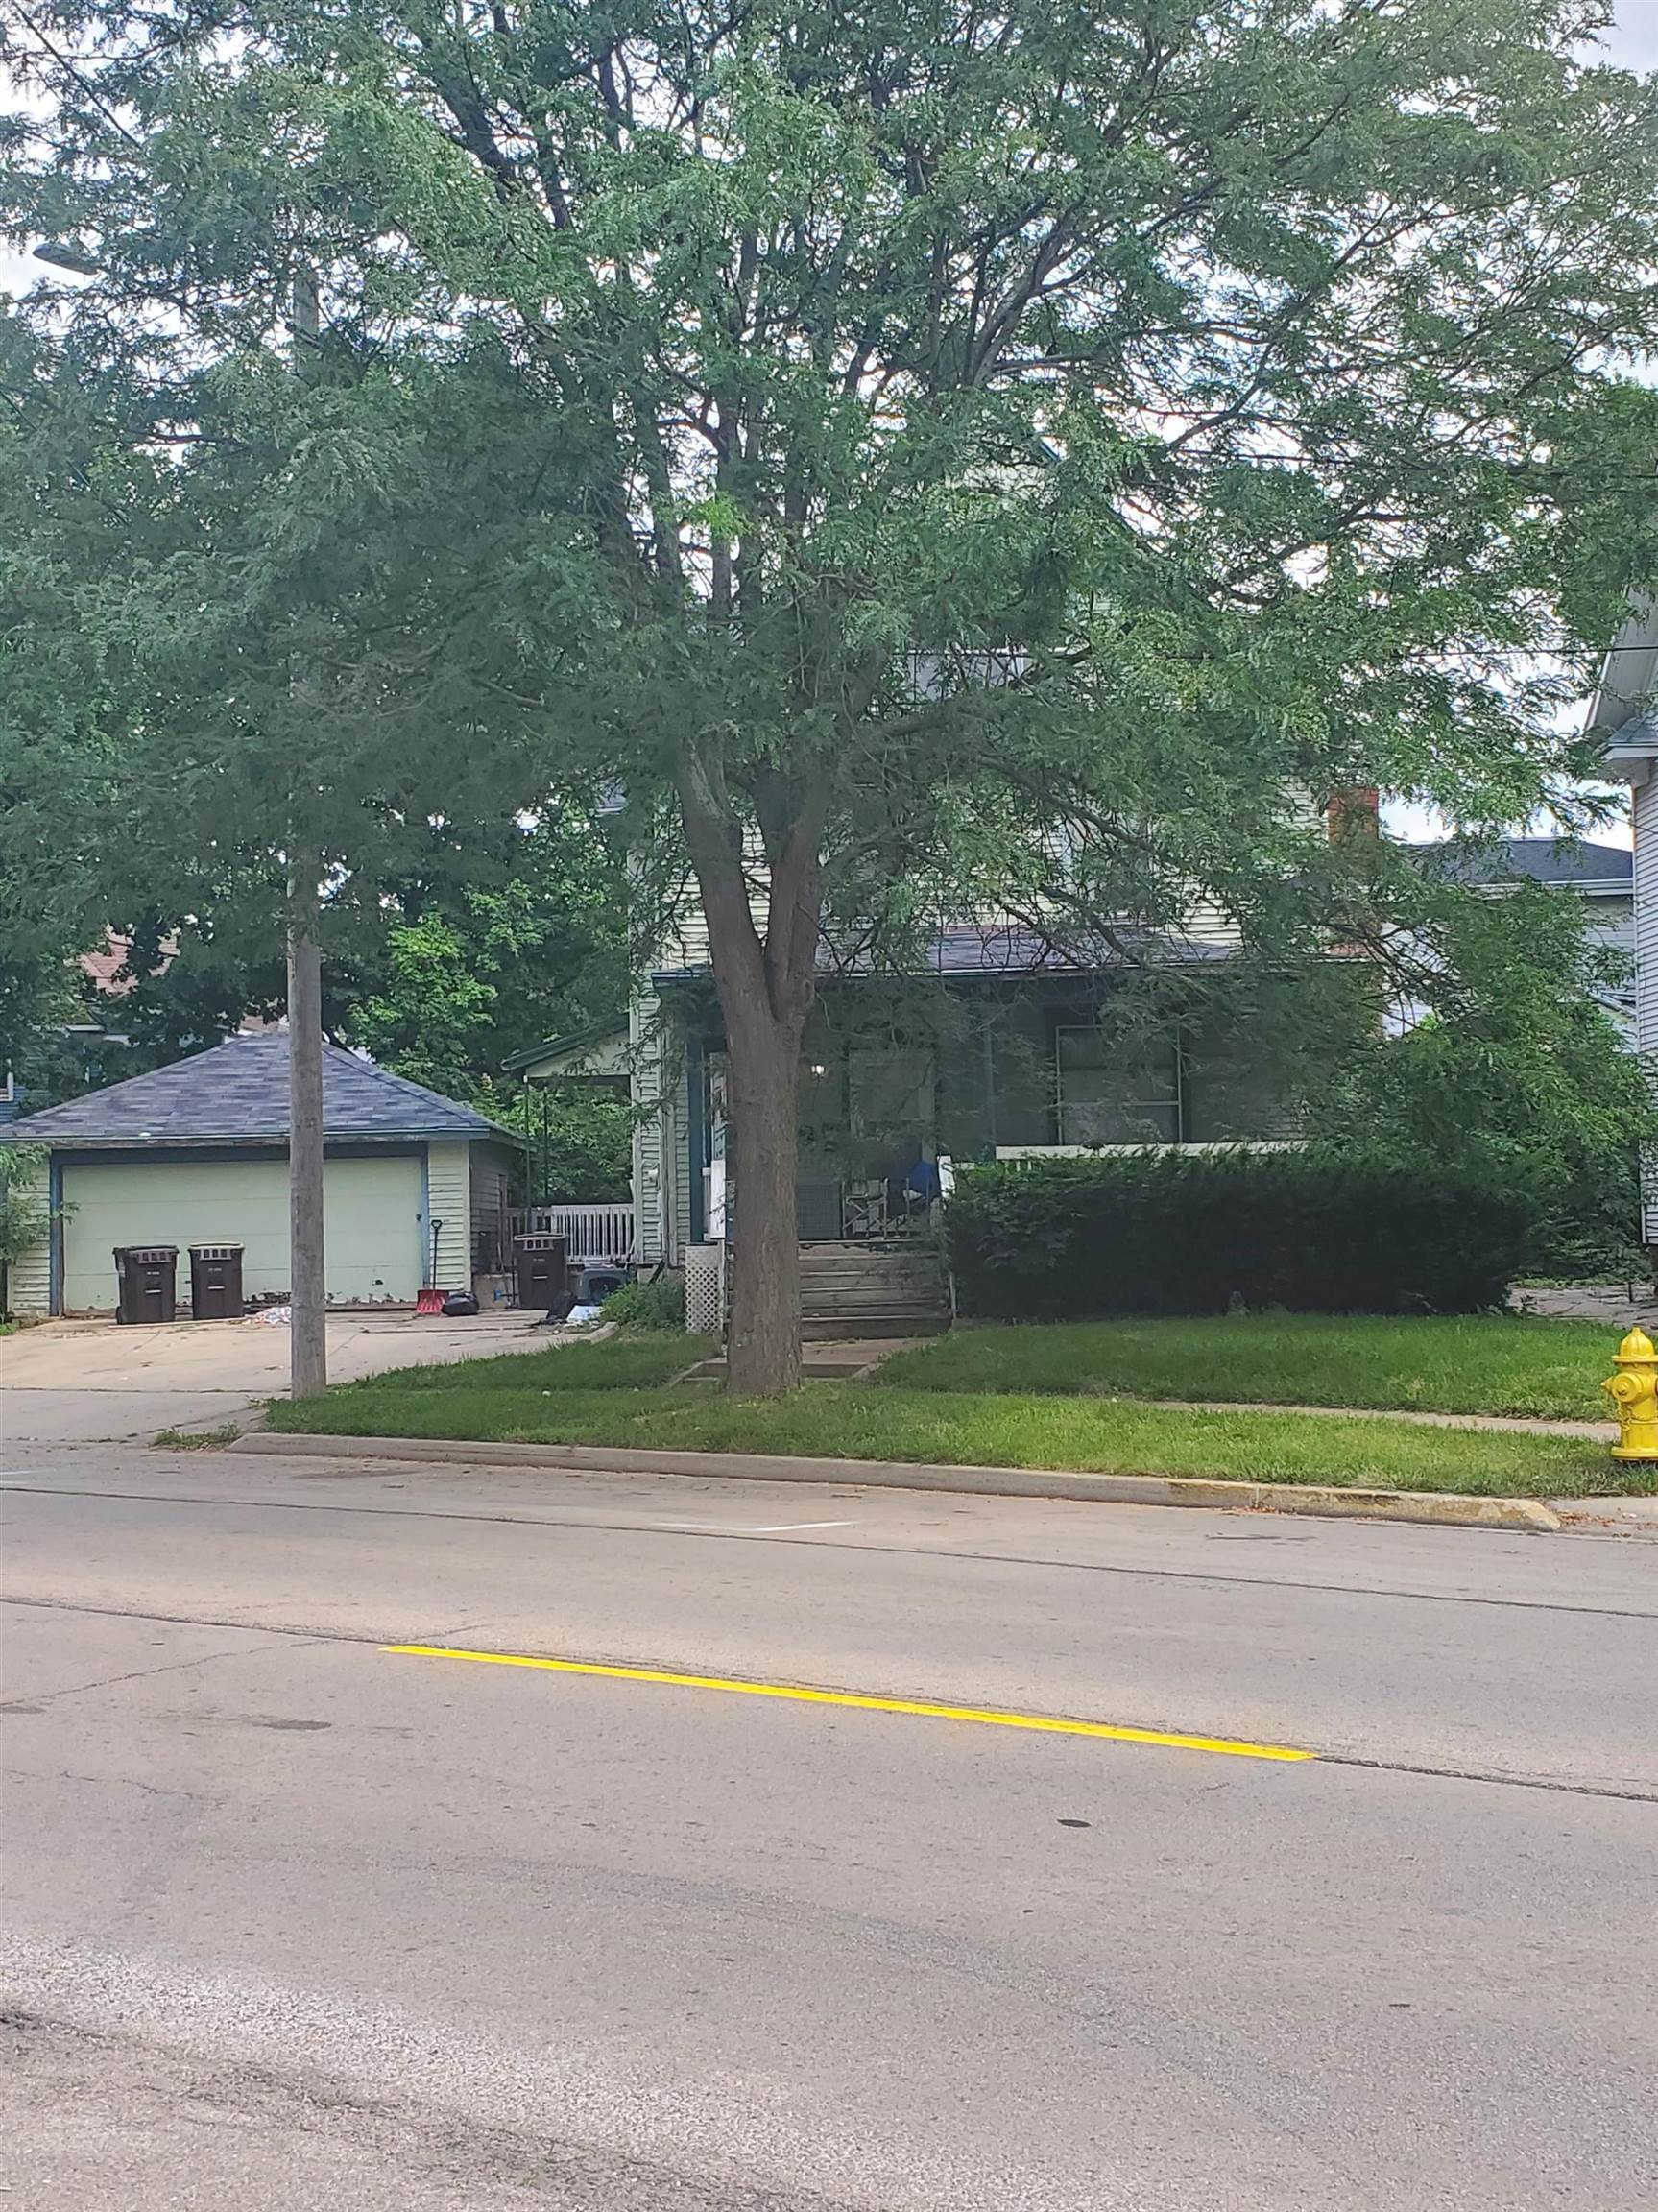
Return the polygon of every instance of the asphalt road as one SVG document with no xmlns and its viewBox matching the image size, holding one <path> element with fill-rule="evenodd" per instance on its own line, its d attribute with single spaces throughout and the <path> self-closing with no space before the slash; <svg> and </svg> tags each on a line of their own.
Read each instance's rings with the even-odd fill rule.
<svg viewBox="0 0 1658 2212">
<path fill-rule="evenodd" d="M 1647 2207 L 1657 2196 L 1658 1546 L 1622 1538 L 1514 1536 L 970 1498 L 12 1445 L 4 1506 L 7 2062 L 0 2076 L 6 2201 L 112 2212 L 235 2204 L 240 2212 L 1388 2212 Z M 1036 1717 L 1318 1755 L 1295 1760 L 1007 1723 Z M 388 1644 L 575 1660 L 586 1673 L 389 1651 Z"/>
</svg>

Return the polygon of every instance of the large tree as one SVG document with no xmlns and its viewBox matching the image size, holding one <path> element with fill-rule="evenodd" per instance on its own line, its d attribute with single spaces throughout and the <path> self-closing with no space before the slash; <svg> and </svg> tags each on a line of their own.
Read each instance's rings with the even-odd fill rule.
<svg viewBox="0 0 1658 2212">
<path fill-rule="evenodd" d="M 1205 895 L 1254 943 L 1307 947 L 1342 905 L 1316 803 L 1351 785 L 1412 792 L 1477 822 L 1526 814 L 1570 768 L 1558 709 L 1630 578 L 1653 566 L 1653 400 L 1615 372 L 1658 333 L 1658 107 L 1649 88 L 1576 58 L 1607 9 L 1583 0 L 213 0 L 186 11 L 121 0 L 37 0 L 57 60 L 21 37 L 16 55 L 52 95 L 44 123 L 15 126 L 10 188 L 17 222 L 78 239 L 104 266 L 74 310 L 178 391 L 175 436 L 265 342 L 299 263 L 319 269 L 338 407 L 360 427 L 363 392 L 406 429 L 395 490 L 430 475 L 432 423 L 447 425 L 443 521 L 423 534 L 451 711 L 517 749 L 525 790 L 570 771 L 620 784 L 638 839 L 670 831 L 694 872 L 729 1044 L 734 1146 L 732 1386 L 773 1391 L 798 1375 L 794 1132 L 799 1047 L 826 932 L 868 939 L 993 901 L 1141 955 Z M 310 630 L 333 637 L 340 509 L 292 500 Z"/>
</svg>

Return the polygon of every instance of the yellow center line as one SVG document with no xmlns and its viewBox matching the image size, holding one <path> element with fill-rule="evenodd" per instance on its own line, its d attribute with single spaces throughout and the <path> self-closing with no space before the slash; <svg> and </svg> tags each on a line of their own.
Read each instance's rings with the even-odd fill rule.
<svg viewBox="0 0 1658 2212">
<path fill-rule="evenodd" d="M 1065 1718 L 818 1689 L 796 1684 L 773 1683 L 593 1662 L 415 1645 L 392 1645 L 381 1647 L 388 1654 L 548 1671 L 557 1672 L 964 1722 L 1035 1732 L 1099 1739 L 1276 1762 L 1300 1762 L 1314 1759 L 1318 1754 L 1302 1748 L 1133 1727 Z"/>
</svg>

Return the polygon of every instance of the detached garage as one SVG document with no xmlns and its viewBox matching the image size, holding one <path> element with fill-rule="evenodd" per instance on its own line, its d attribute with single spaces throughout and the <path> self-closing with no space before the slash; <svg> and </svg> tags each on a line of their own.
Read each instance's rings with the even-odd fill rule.
<svg viewBox="0 0 1658 2212">
<path fill-rule="evenodd" d="M 116 1297 L 113 1248 L 130 1245 L 176 1245 L 183 1290 L 190 1244 L 241 1244 L 244 1292 L 251 1299 L 281 1298 L 288 1292 L 288 1039 L 283 1031 L 237 1037 L 207 1052 L 6 1125 L 0 1142 L 39 1146 L 46 1154 L 42 1195 L 50 1198 L 52 1235 L 10 1270 L 10 1302 L 14 1311 L 63 1314 L 110 1312 Z M 476 1268 L 500 1264 L 511 1164 L 518 1140 L 476 1112 L 335 1046 L 324 1046 L 325 1262 L 331 1304 L 411 1304 L 426 1281 L 449 1289 L 470 1286 Z"/>
</svg>

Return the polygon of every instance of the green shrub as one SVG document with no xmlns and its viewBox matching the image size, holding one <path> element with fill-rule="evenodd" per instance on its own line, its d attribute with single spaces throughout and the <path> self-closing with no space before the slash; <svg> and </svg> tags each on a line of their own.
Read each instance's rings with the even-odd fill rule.
<svg viewBox="0 0 1658 2212">
<path fill-rule="evenodd" d="M 603 1318 L 625 1332 L 685 1332 L 685 1323 L 684 1277 L 664 1274 L 653 1280 L 635 1282 L 614 1292 L 603 1305 Z"/>
<path fill-rule="evenodd" d="M 1137 1153 L 985 1166 L 961 1171 L 945 1220 L 960 1311 L 994 1319 L 1058 1319 L 1124 1314 L 1197 1314 L 1222 1311 L 1232 1305 L 1329 1312 L 1470 1312 L 1502 1305 L 1526 1245 L 1525 1207 L 1510 1195 L 1452 1176 L 1367 1165 L 1310 1150 L 1275 1153 Z"/>
</svg>

